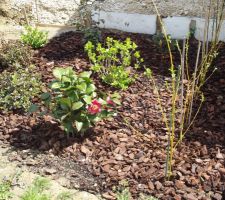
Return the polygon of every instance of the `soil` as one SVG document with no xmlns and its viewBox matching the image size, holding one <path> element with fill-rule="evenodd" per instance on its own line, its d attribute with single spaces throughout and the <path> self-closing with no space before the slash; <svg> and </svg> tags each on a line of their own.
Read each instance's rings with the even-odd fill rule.
<svg viewBox="0 0 225 200">
<path fill-rule="evenodd" d="M 120 91 L 122 98 L 122 105 L 118 112 L 118 116 L 111 120 L 106 120 L 99 123 L 94 128 L 90 129 L 85 137 L 68 138 L 56 122 L 49 116 L 41 117 L 34 115 L 11 113 L 0 115 L 0 142 L 5 145 L 11 145 L 16 153 L 15 159 L 21 160 L 21 164 L 29 165 L 31 170 L 43 173 L 39 168 L 48 167 L 57 169 L 57 175 L 63 175 L 70 179 L 69 187 L 81 188 L 94 193 L 100 192 L 105 199 L 115 199 L 115 194 L 112 189 L 122 180 L 128 180 L 133 199 L 137 199 L 140 193 L 148 194 L 163 199 L 185 199 L 189 200 L 200 199 L 225 199 L 225 169 L 224 165 L 225 153 L 225 100 L 225 67 L 225 45 L 222 44 L 216 62 L 217 70 L 209 80 L 204 87 L 205 101 L 196 121 L 182 143 L 174 153 L 173 175 L 170 181 L 165 180 L 165 167 L 167 140 L 166 131 L 162 122 L 156 95 L 149 80 L 142 75 L 142 69 L 138 72 L 140 76 L 133 85 L 126 91 Z M 84 51 L 83 35 L 79 33 L 69 32 L 53 39 L 44 47 L 37 52 L 34 61 L 43 78 L 43 82 L 48 83 L 52 80 L 52 68 L 59 66 L 72 66 L 77 73 L 88 69 L 90 65 Z M 168 68 L 169 64 L 169 57 L 167 51 L 160 49 L 148 35 L 121 33 L 114 33 L 103 31 L 103 39 L 107 36 L 122 39 L 129 37 L 138 45 L 147 67 L 151 67 L 156 77 L 157 82 L 160 86 L 160 92 L 165 109 L 169 107 L 169 97 L 170 93 L 163 82 L 170 81 Z M 194 58 L 197 41 L 191 40 L 190 66 L 194 66 Z M 97 87 L 106 92 L 111 92 L 115 90 L 103 84 L 94 76 Z M 176 67 L 180 61 L 178 52 L 173 52 Z M 29 156 L 23 154 L 24 150 L 31 152 Z M 39 155 L 37 159 L 34 152 Z M 30 156 L 33 161 L 29 163 Z"/>
</svg>

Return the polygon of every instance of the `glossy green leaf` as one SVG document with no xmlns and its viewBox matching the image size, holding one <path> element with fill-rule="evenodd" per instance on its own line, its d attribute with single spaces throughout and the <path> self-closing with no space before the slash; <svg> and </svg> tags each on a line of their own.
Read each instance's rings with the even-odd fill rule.
<svg viewBox="0 0 225 200">
<path fill-rule="evenodd" d="M 38 111 L 39 107 L 35 104 L 33 104 L 29 107 L 28 111 L 29 113 L 33 113 Z"/>
<path fill-rule="evenodd" d="M 81 73 L 80 73 L 79 77 L 87 78 L 91 78 L 90 77 L 92 73 L 91 71 L 85 71 Z"/>
<path fill-rule="evenodd" d="M 83 127 L 83 122 L 80 122 L 76 121 L 75 123 L 77 131 L 80 132 Z"/>
<path fill-rule="evenodd" d="M 53 70 L 53 74 L 55 77 L 56 78 L 60 80 L 61 80 L 62 76 L 65 74 L 65 70 L 62 68 L 57 68 Z"/>
<path fill-rule="evenodd" d="M 66 109 L 70 108 L 72 103 L 71 104 L 71 100 L 68 98 L 61 98 L 59 101 L 61 108 L 65 110 Z"/>
<path fill-rule="evenodd" d="M 41 94 L 41 98 L 42 100 L 46 100 L 50 98 L 50 96 L 51 98 L 50 93 L 46 92 L 46 93 Z"/>
<path fill-rule="evenodd" d="M 92 84 L 88 85 L 88 87 L 86 89 L 86 93 L 89 94 L 95 91 L 96 89 L 95 85 L 93 84 Z"/>
<path fill-rule="evenodd" d="M 51 88 L 54 89 L 59 89 L 61 87 L 61 83 L 57 82 L 55 82 L 51 84 Z"/>
<path fill-rule="evenodd" d="M 84 100 L 87 104 L 91 104 L 92 100 L 92 97 L 90 96 L 85 95 L 83 99 L 84 99 Z"/>
<path fill-rule="evenodd" d="M 87 88 L 87 84 L 84 82 L 79 85 L 77 85 L 77 88 L 82 91 L 85 92 Z"/>
<path fill-rule="evenodd" d="M 72 110 L 77 110 L 81 108 L 84 104 L 81 102 L 75 102 L 77 103 L 73 103 L 72 108 Z"/>
</svg>

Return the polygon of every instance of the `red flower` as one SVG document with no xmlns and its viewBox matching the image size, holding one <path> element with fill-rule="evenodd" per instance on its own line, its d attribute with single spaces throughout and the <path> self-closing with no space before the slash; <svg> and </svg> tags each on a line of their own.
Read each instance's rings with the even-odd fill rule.
<svg viewBox="0 0 225 200">
<path fill-rule="evenodd" d="M 111 100 L 112 99 L 108 96 L 106 100 L 108 102 L 106 103 L 112 106 L 115 106 L 115 103 Z"/>
<path fill-rule="evenodd" d="M 101 112 L 101 105 L 96 99 L 92 101 L 92 103 L 88 108 L 88 112 L 93 115 L 98 113 Z"/>
</svg>

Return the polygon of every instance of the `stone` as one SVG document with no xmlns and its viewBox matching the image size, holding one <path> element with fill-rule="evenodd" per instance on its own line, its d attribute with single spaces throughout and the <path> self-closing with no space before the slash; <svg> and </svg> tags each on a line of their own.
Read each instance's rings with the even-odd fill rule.
<svg viewBox="0 0 225 200">
<path fill-rule="evenodd" d="M 175 183 L 176 188 L 179 189 L 183 189 L 185 186 L 184 182 L 179 180 L 176 180 Z"/>
<path fill-rule="evenodd" d="M 58 171 L 56 170 L 51 168 L 47 168 L 45 169 L 44 170 L 45 174 L 47 175 L 51 175 L 56 173 Z"/>
<path fill-rule="evenodd" d="M 157 190 L 160 190 L 162 188 L 162 184 L 158 181 L 156 181 L 155 184 Z"/>
<path fill-rule="evenodd" d="M 194 194 L 190 193 L 186 195 L 185 196 L 186 200 L 196 200 L 197 198 Z"/>
<path fill-rule="evenodd" d="M 74 194 L 74 200 L 99 200 L 99 198 L 94 195 L 87 192 L 78 192 Z"/>
</svg>

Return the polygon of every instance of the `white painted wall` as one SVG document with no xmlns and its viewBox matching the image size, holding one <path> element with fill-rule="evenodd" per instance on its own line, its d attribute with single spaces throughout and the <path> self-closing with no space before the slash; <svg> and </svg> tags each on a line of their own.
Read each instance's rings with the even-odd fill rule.
<svg viewBox="0 0 225 200">
<path fill-rule="evenodd" d="M 101 11 L 99 12 L 93 11 L 93 15 L 92 19 L 97 22 L 100 22 L 99 27 L 102 28 L 115 29 L 124 31 L 129 32 L 136 33 L 151 34 L 155 34 L 156 32 L 156 15 L 152 15 L 134 14 L 123 13 L 115 12 L 109 12 Z"/>
<path fill-rule="evenodd" d="M 148 34 L 152 35 L 156 33 L 156 15 L 130 14 L 126 13 L 112 12 L 99 11 L 101 12 L 93 11 L 93 21 L 100 22 L 99 27 L 104 28 L 111 29 L 115 29 L 127 32 L 140 33 Z M 163 18 L 163 23 L 165 27 L 167 34 L 170 34 L 172 39 L 182 39 L 187 38 L 190 31 L 190 24 L 192 20 L 196 20 L 196 26 L 195 35 L 196 39 L 200 40 L 204 40 L 204 31 L 205 19 L 198 18 L 194 17 L 178 17 L 174 16 L 176 17 L 171 17 Z M 220 40 L 225 42 L 225 19 L 221 29 Z M 209 33 L 213 32 L 212 31 L 212 26 L 213 22 L 211 20 L 210 25 Z M 209 34 L 209 40 L 211 40 L 211 34 Z"/>
<path fill-rule="evenodd" d="M 195 35 L 196 39 L 201 40 L 202 40 L 207 36 L 203 36 L 207 34 L 204 33 L 205 27 L 204 29 L 205 25 L 205 19 L 198 18 L 194 18 L 196 21 L 196 30 Z M 215 22 L 212 20 L 211 19 L 209 25 L 208 36 L 209 40 L 212 40 L 213 30 L 213 28 L 215 32 Z M 220 34 L 219 38 L 221 41 L 225 41 L 225 20 L 224 20 L 222 25 Z"/>
<path fill-rule="evenodd" d="M 171 36 L 171 38 L 180 39 L 188 38 L 187 37 L 190 31 L 190 27 L 191 19 L 190 17 L 167 17 L 169 18 L 164 18 L 163 21 L 167 34 L 170 34 Z"/>
</svg>

